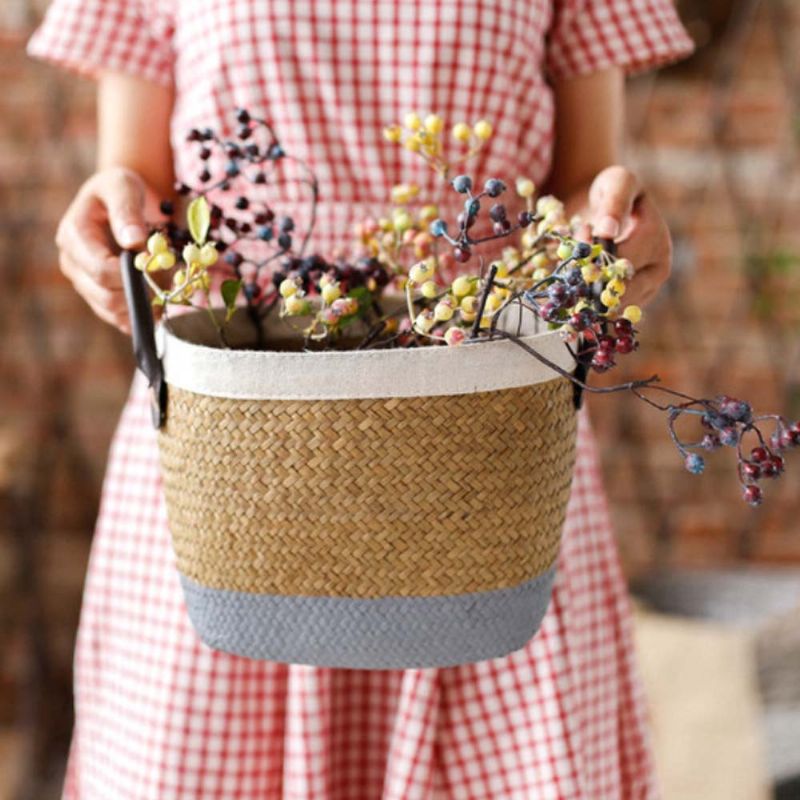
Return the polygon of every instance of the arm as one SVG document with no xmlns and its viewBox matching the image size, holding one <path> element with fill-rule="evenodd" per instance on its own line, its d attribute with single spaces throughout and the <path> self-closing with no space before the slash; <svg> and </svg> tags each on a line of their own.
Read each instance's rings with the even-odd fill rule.
<svg viewBox="0 0 800 800">
<path fill-rule="evenodd" d="M 624 73 L 619 66 L 598 72 L 555 82 L 556 118 L 556 135 L 553 169 L 546 189 L 565 200 L 569 212 L 579 214 L 592 225 L 595 235 L 616 239 L 620 257 L 629 258 L 636 268 L 636 274 L 625 295 L 624 303 L 643 305 L 653 298 L 670 273 L 672 251 L 669 231 L 660 213 L 631 171 L 619 165 L 625 112 Z"/>
<path fill-rule="evenodd" d="M 169 198 L 173 192 L 173 161 L 169 141 L 169 123 L 173 104 L 172 90 L 130 75 L 104 72 L 99 79 L 98 104 L 98 171 L 83 184 L 60 222 L 56 236 L 61 270 L 98 316 L 126 333 L 130 331 L 117 255 L 120 248 L 142 246 L 147 233 L 146 220 L 156 218 L 158 198 Z"/>
</svg>

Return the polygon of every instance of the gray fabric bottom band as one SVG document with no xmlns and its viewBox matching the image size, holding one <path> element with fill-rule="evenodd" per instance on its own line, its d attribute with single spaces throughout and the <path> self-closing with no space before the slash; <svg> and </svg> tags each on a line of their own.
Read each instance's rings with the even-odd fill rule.
<svg viewBox="0 0 800 800">
<path fill-rule="evenodd" d="M 508 589 L 446 596 L 418 597 L 390 597 L 370 599 L 317 596 L 273 596 L 207 588 L 181 575 L 189 616 L 202 641 L 215 649 L 255 659 L 343 668 L 386 669 L 442 667 L 500 657 L 524 646 L 538 629 L 550 600 L 555 568 L 533 579 Z"/>
</svg>

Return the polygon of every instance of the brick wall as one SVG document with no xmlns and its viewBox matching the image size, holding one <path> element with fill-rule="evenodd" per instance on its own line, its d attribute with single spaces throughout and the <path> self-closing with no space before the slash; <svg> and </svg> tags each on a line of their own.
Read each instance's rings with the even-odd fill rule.
<svg viewBox="0 0 800 800">
<path fill-rule="evenodd" d="M 5 289 L 0 295 L 3 342 L 0 359 L 0 611 L 0 798 L 12 776 L 8 764 L 35 778 L 29 797 L 49 797 L 48 776 L 56 785 L 70 722 L 70 661 L 82 581 L 108 445 L 133 369 L 128 340 L 94 317 L 57 271 L 52 240 L 57 220 L 93 163 L 93 86 L 25 59 L 23 45 L 44 3 L 5 0 L 0 10 L 0 84 L 6 112 L 0 119 L 0 253 Z M 710 42 L 690 64 L 632 82 L 630 89 L 630 158 L 670 219 L 676 238 L 676 270 L 669 289 L 647 315 L 641 351 L 614 378 L 660 373 L 667 383 L 695 393 L 719 390 L 745 394 L 764 410 L 782 409 L 800 417 L 800 367 L 797 331 L 800 324 L 800 266 L 785 255 L 800 248 L 800 175 L 796 154 L 800 10 L 795 3 L 769 3 L 750 21 L 740 41 L 720 47 L 717 37 L 732 3 L 683 3 L 697 40 Z M 590 405 L 600 439 L 611 505 L 626 568 L 632 576 L 658 563 L 689 565 L 747 561 L 799 562 L 797 471 L 770 489 L 770 503 L 753 513 L 740 503 L 729 453 L 711 459 L 706 477 L 694 478 L 686 474 L 668 439 L 662 417 L 631 398 L 593 398 Z M 726 54 L 731 57 L 729 83 L 724 69 Z M 777 27 L 766 8 L 781 14 Z"/>
</svg>

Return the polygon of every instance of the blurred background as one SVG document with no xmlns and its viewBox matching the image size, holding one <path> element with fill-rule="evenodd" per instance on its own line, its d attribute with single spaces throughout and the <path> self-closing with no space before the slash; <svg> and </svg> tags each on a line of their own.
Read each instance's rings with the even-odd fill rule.
<svg viewBox="0 0 800 800">
<path fill-rule="evenodd" d="M 94 154 L 94 86 L 26 59 L 23 46 L 46 5 L 45 0 L 1 0 L 0 15 L 0 256 L 4 286 L 0 304 L 0 800 L 48 800 L 58 797 L 71 724 L 71 659 L 82 585 L 109 443 L 134 370 L 129 341 L 93 315 L 58 272 L 53 240 L 56 223 L 81 181 L 92 171 Z M 800 417 L 800 167 L 800 4 L 795 0 L 680 0 L 679 10 L 699 49 L 692 59 L 656 74 L 633 78 L 629 88 L 629 162 L 641 175 L 671 222 L 675 243 L 675 277 L 645 321 L 642 350 L 620 368 L 630 377 L 659 373 L 665 382 L 698 396 L 717 390 L 744 395 L 760 409 Z M 622 559 L 637 605 L 637 641 L 650 700 L 659 766 L 667 800 L 800 799 L 800 484 L 793 463 L 786 478 L 770 486 L 766 506 L 752 511 L 741 502 L 730 453 L 713 456 L 702 479 L 688 475 L 668 438 L 662 417 L 631 397 L 591 399 Z"/>
</svg>

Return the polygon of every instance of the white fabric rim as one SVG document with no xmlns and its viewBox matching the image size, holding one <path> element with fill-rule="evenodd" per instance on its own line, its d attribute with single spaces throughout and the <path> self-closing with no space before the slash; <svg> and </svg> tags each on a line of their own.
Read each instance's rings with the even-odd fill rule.
<svg viewBox="0 0 800 800">
<path fill-rule="evenodd" d="M 557 373 L 511 341 L 501 340 L 449 347 L 410 349 L 306 352 L 231 350 L 209 345 L 207 312 L 192 312 L 170 319 L 168 328 L 162 321 L 157 325 L 156 338 L 168 384 L 203 395 L 239 399 L 309 400 L 408 397 L 464 394 L 534 385 L 559 377 Z M 576 363 L 557 330 L 525 335 L 523 341 L 563 370 L 572 371 Z"/>
</svg>

